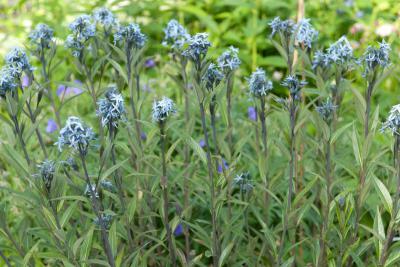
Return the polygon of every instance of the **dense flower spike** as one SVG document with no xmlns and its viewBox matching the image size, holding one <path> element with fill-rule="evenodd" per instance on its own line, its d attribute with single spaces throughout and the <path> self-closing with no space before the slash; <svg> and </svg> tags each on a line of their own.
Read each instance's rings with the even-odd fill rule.
<svg viewBox="0 0 400 267">
<path fill-rule="evenodd" d="M 233 179 L 233 185 L 237 187 L 239 187 L 240 191 L 247 193 L 252 191 L 253 190 L 253 186 L 250 179 L 250 175 L 249 172 L 245 172 L 238 175 Z"/>
<path fill-rule="evenodd" d="M 399 136 L 400 134 L 400 104 L 396 104 L 398 105 L 393 106 L 386 121 L 386 122 L 383 123 L 381 130 L 383 132 L 387 130 L 388 130 L 394 135 Z"/>
<path fill-rule="evenodd" d="M 202 78 L 203 83 L 204 83 L 207 90 L 211 91 L 220 84 L 224 77 L 224 75 L 222 74 L 214 63 L 210 63 L 210 64 L 207 70 Z"/>
<path fill-rule="evenodd" d="M 296 39 L 299 43 L 303 43 L 306 47 L 311 48 L 313 40 L 314 41 L 315 41 L 318 35 L 318 31 L 310 24 L 310 19 L 303 19 L 297 24 L 296 29 Z"/>
<path fill-rule="evenodd" d="M 95 139 L 94 131 L 93 133 L 92 128 L 88 127 L 82 122 L 80 118 L 72 116 L 67 119 L 65 127 L 60 130 L 60 134 L 57 142 L 56 143 L 61 152 L 64 146 L 72 147 L 72 148 L 85 154 L 86 154 L 90 141 Z"/>
<path fill-rule="evenodd" d="M 289 89 L 291 97 L 295 100 L 299 100 L 300 98 L 300 90 L 308 83 L 304 81 L 299 81 L 297 77 L 293 75 L 289 75 L 283 80 L 281 84 Z"/>
<path fill-rule="evenodd" d="M 40 177 L 42 180 L 45 186 L 48 191 L 51 189 L 51 183 L 52 183 L 55 171 L 55 162 L 51 160 L 47 160 L 47 159 L 37 166 L 39 170 L 39 172 L 36 176 Z"/>
<path fill-rule="evenodd" d="M 281 20 L 280 17 L 275 17 L 268 25 L 270 26 L 272 31 L 270 37 L 272 37 L 277 33 L 281 34 L 286 37 L 290 37 L 294 32 L 296 28 L 296 24 L 291 20 Z"/>
<path fill-rule="evenodd" d="M 34 68 L 32 67 L 30 63 L 27 55 L 24 50 L 18 47 L 15 47 L 8 52 L 5 57 L 5 62 L 14 73 L 19 77 L 20 77 L 23 71 L 28 72 L 32 72 Z"/>
<path fill-rule="evenodd" d="M 118 21 L 117 19 L 111 11 L 104 7 L 103 7 L 96 9 L 93 13 L 93 17 L 94 21 L 102 26 L 107 29 L 109 29 L 118 25 Z"/>
<path fill-rule="evenodd" d="M 379 44 L 379 48 L 376 48 L 372 46 L 368 46 L 366 51 L 363 56 L 362 55 L 361 61 L 363 64 L 365 69 L 363 73 L 364 78 L 365 77 L 369 75 L 367 74 L 373 73 L 377 68 L 381 67 L 382 69 L 385 68 L 390 65 L 390 61 L 389 54 L 391 49 L 389 44 L 387 44 L 384 40 L 380 43 Z"/>
<path fill-rule="evenodd" d="M 180 24 L 179 24 L 177 20 L 173 19 L 168 22 L 168 23 L 165 29 L 164 30 L 165 36 L 162 43 L 165 46 L 169 46 L 173 49 L 181 50 L 186 42 L 190 39 L 190 34 L 188 34 L 187 30 Z"/>
<path fill-rule="evenodd" d="M 41 50 L 46 48 L 50 48 L 50 43 L 51 43 L 54 36 L 54 32 L 52 28 L 51 29 L 48 25 L 41 23 L 40 22 L 30 34 L 29 33 L 29 38 L 32 44 L 34 44 L 38 50 Z"/>
<path fill-rule="evenodd" d="M 342 36 L 339 40 L 331 45 L 327 50 L 327 54 L 331 63 L 334 63 L 338 65 L 346 65 L 348 64 L 354 59 L 353 54 L 353 50 L 348 40 L 345 36 Z"/>
<path fill-rule="evenodd" d="M 133 48 L 138 49 L 139 49 L 143 48 L 147 40 L 147 37 L 142 33 L 139 25 L 134 23 L 131 23 L 125 26 L 120 26 L 117 31 L 114 35 L 114 43 L 123 42 L 124 42 L 129 49 Z"/>
<path fill-rule="evenodd" d="M 16 81 L 16 77 L 14 71 L 9 66 L 5 66 L 0 69 L 0 97 L 5 97 L 7 92 L 14 92 L 17 88 L 18 85 Z"/>
<path fill-rule="evenodd" d="M 201 61 L 203 57 L 205 57 L 211 44 L 208 39 L 208 34 L 206 33 L 197 33 L 188 40 L 188 48 L 184 51 L 183 51 L 182 55 L 189 58 L 194 62 L 197 64 Z"/>
<path fill-rule="evenodd" d="M 118 123 L 121 119 L 125 113 L 124 100 L 122 95 L 120 94 L 115 86 L 111 86 L 106 93 L 104 98 L 99 100 L 98 102 L 97 116 L 101 117 L 101 120 L 103 127 L 108 126 L 110 123 L 114 127 L 118 127 Z"/>
<path fill-rule="evenodd" d="M 229 49 L 222 53 L 217 59 L 218 65 L 222 71 L 226 74 L 227 74 L 239 68 L 241 62 L 238 56 L 239 49 L 232 46 L 230 46 Z"/>
<path fill-rule="evenodd" d="M 264 70 L 260 68 L 258 68 L 253 72 L 248 80 L 249 89 L 251 94 L 257 97 L 266 96 L 273 88 L 272 81 L 267 79 L 266 74 Z"/>
<path fill-rule="evenodd" d="M 169 115 L 177 113 L 176 112 L 176 110 L 174 102 L 170 99 L 166 97 L 164 97 L 159 101 L 154 101 L 152 109 L 152 118 L 154 122 L 158 122 L 159 123 L 163 122 L 167 119 Z"/>
<path fill-rule="evenodd" d="M 332 120 L 333 119 L 334 111 L 336 110 L 337 106 L 333 104 L 332 100 L 329 98 L 320 106 L 316 107 L 316 110 L 324 121 L 329 124 Z"/>
</svg>

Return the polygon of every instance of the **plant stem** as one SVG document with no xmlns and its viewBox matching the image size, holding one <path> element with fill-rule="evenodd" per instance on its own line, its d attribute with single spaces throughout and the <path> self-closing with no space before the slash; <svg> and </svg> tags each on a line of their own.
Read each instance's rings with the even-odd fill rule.
<svg viewBox="0 0 400 267">
<path fill-rule="evenodd" d="M 169 222 L 169 217 L 168 219 L 169 211 L 168 186 L 168 181 L 166 168 L 165 149 L 165 125 L 163 121 L 159 122 L 160 132 L 161 151 L 162 165 L 162 174 L 160 182 L 162 190 L 163 198 L 163 216 L 164 224 L 166 228 L 169 254 L 171 258 L 171 262 L 173 266 L 176 266 L 176 254 L 173 243 L 172 236 L 172 231 Z"/>
<path fill-rule="evenodd" d="M 293 184 L 295 179 L 295 175 L 294 168 L 296 155 L 295 142 L 296 142 L 295 137 L 295 123 L 296 119 L 297 107 L 293 98 L 291 98 L 289 103 L 290 123 L 290 153 L 291 157 L 289 167 L 289 185 L 287 199 L 287 206 L 285 211 L 281 241 L 278 257 L 278 266 L 280 266 L 282 262 L 281 263 L 284 250 L 286 235 L 288 231 L 288 225 L 289 221 L 288 218 L 290 214 L 293 195 Z"/>
<path fill-rule="evenodd" d="M 264 155 L 263 156 L 265 161 L 267 165 L 268 155 L 267 136 L 266 119 L 265 104 L 266 106 L 265 100 L 266 100 L 264 96 L 260 96 L 260 113 L 261 131 L 262 140 L 263 148 Z M 266 214 L 265 221 L 267 225 L 268 223 L 268 214 L 269 198 L 268 189 L 269 185 L 268 180 L 268 176 L 266 172 L 264 179 L 265 186 L 264 203 L 264 209 L 266 210 Z M 268 166 L 267 166 L 266 171 L 268 170 Z"/>
<path fill-rule="evenodd" d="M 27 151 L 25 142 L 23 138 L 22 134 L 17 117 L 15 116 L 17 115 L 11 115 L 11 118 L 14 124 L 14 126 L 15 130 L 20 142 L 21 147 L 22 147 L 26 162 L 27 162 L 29 166 L 31 163 L 31 161 Z"/>
<path fill-rule="evenodd" d="M 3 253 L 0 249 L 0 256 L 5 262 L 7 266 L 8 267 L 12 267 L 11 264 L 8 259 Z"/>
<path fill-rule="evenodd" d="M 387 234 L 384 245 L 382 249 L 381 256 L 379 262 L 379 266 L 385 266 L 386 261 L 389 255 L 389 250 L 392 244 L 393 240 L 396 230 L 396 218 L 398 214 L 399 210 L 400 187 L 400 135 L 395 134 L 395 138 L 396 137 L 394 149 L 394 158 L 396 171 L 397 185 L 393 203 L 393 209 L 391 219 L 387 230 Z"/>
<path fill-rule="evenodd" d="M 38 128 L 39 127 L 36 127 L 35 132 L 37 136 L 39 143 L 45 157 L 46 158 L 48 158 L 48 156 L 43 140 L 42 136 Z M 36 123 L 36 117 L 33 113 L 30 105 L 30 101 L 26 101 L 26 104 L 28 109 L 29 117 L 33 125 L 34 124 Z"/>
<path fill-rule="evenodd" d="M 103 249 L 107 257 L 109 263 L 111 267 L 116 267 L 115 263 L 114 258 L 112 254 L 111 247 L 109 242 L 108 235 L 104 220 L 103 219 L 101 206 L 97 199 L 95 190 L 93 190 L 92 185 L 88 172 L 85 159 L 85 155 L 84 151 L 81 146 L 79 149 L 79 153 L 83 168 L 86 182 L 89 187 L 90 196 L 92 207 L 98 219 L 101 231 L 101 237 L 103 245 Z"/>
<path fill-rule="evenodd" d="M 370 110 L 371 100 L 373 89 L 375 85 L 376 81 L 376 73 L 375 71 L 372 79 L 368 84 L 365 97 L 366 103 L 365 119 L 364 126 L 364 135 L 365 139 L 368 135 L 369 131 L 369 120 Z"/>
<path fill-rule="evenodd" d="M 233 153 L 233 132 L 232 134 L 233 129 L 231 113 L 231 97 L 233 89 L 233 81 L 234 77 L 233 72 L 231 72 L 227 75 L 226 88 L 227 108 L 228 128 L 228 140 L 231 156 Z"/>
<path fill-rule="evenodd" d="M 326 243 L 328 230 L 329 218 L 329 209 L 332 198 L 331 189 L 332 185 L 331 166 L 331 150 L 330 146 L 331 140 L 331 126 L 329 125 L 330 132 L 329 137 L 325 144 L 325 169 L 326 189 L 327 201 L 324 208 L 324 212 L 323 225 L 321 230 L 320 249 L 320 257 L 319 264 L 322 264 L 322 266 L 328 266 L 326 251 Z"/>
</svg>

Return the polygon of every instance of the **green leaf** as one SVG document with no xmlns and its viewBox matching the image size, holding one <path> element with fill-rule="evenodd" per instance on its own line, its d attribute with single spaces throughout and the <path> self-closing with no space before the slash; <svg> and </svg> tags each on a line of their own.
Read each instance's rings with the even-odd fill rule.
<svg viewBox="0 0 400 267">
<path fill-rule="evenodd" d="M 388 190 L 385 185 L 381 182 L 381 180 L 376 177 L 374 177 L 374 181 L 375 187 L 384 205 L 386 210 L 391 214 L 392 214 L 393 206 L 393 202 L 390 194 Z"/>
<path fill-rule="evenodd" d="M 117 251 L 118 240 L 117 237 L 117 222 L 115 219 L 109 231 L 109 240 L 112 252 L 112 254 L 115 258 Z"/>
<path fill-rule="evenodd" d="M 74 212 L 77 206 L 77 203 L 79 202 L 73 202 L 66 210 L 63 214 L 60 220 L 61 227 L 64 227 L 66 223 L 67 223 Z"/>
<path fill-rule="evenodd" d="M 226 258 L 230 253 L 233 247 L 234 243 L 235 242 L 232 242 L 228 244 L 229 245 L 225 247 L 222 252 L 220 257 L 218 266 L 222 267 L 224 263 Z"/>
<path fill-rule="evenodd" d="M 84 262 L 88 259 L 89 255 L 91 250 L 92 244 L 93 235 L 95 227 L 93 224 L 85 236 L 85 238 L 81 246 L 80 255 L 80 260 Z"/>
<path fill-rule="evenodd" d="M 188 137 L 187 139 L 186 137 L 186 142 L 194 151 L 200 158 L 203 162 L 204 163 L 206 163 L 206 154 L 205 152 L 200 146 L 192 137 Z"/>
</svg>

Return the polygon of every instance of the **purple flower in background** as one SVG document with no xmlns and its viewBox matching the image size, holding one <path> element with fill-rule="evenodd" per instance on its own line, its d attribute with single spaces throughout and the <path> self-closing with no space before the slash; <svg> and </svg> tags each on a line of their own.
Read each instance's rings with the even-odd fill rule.
<svg viewBox="0 0 400 267">
<path fill-rule="evenodd" d="M 143 141 L 145 141 L 147 138 L 147 136 L 145 132 L 141 132 L 140 136 Z"/>
<path fill-rule="evenodd" d="M 148 68 L 152 68 L 156 66 L 156 64 L 154 60 L 150 58 L 151 59 L 147 59 L 144 64 L 145 67 Z"/>
<path fill-rule="evenodd" d="M 226 170 L 230 167 L 229 166 L 225 160 L 223 158 L 222 161 L 222 165 L 220 164 L 218 164 L 218 168 L 217 169 L 218 173 L 222 173 L 224 168 L 224 170 Z"/>
<path fill-rule="evenodd" d="M 255 107 L 250 106 L 249 108 L 248 106 L 248 117 L 250 120 L 257 121 L 257 112 L 255 108 Z"/>
<path fill-rule="evenodd" d="M 51 133 L 55 132 L 58 128 L 57 124 L 56 123 L 53 119 L 49 119 L 47 123 L 46 131 L 47 133 Z"/>
<path fill-rule="evenodd" d="M 174 232 L 174 234 L 176 237 L 182 235 L 183 233 L 183 227 L 181 223 L 179 223 L 175 229 Z"/>
<path fill-rule="evenodd" d="M 199 142 L 200 147 L 202 148 L 206 147 L 204 146 L 206 145 L 204 140 L 202 138 Z"/>
<path fill-rule="evenodd" d="M 30 81 L 28 76 L 24 75 L 22 78 L 21 84 L 23 89 L 24 88 L 25 88 L 29 86 L 30 85 Z"/>
<path fill-rule="evenodd" d="M 83 91 L 82 89 L 75 87 L 68 87 L 64 85 L 60 84 L 58 87 L 56 92 L 59 97 L 62 98 L 77 95 L 82 93 Z M 74 80 L 74 82 L 78 84 L 82 84 L 81 81 L 78 80 Z"/>
</svg>

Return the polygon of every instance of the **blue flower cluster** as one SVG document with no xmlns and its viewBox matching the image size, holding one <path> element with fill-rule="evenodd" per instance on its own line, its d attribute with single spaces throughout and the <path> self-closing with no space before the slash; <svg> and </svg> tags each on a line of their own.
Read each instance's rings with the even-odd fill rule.
<svg viewBox="0 0 400 267">
<path fill-rule="evenodd" d="M 30 42 L 35 45 L 37 50 L 41 50 L 46 48 L 50 48 L 50 44 L 52 41 L 54 36 L 54 32 L 52 28 L 51 29 L 48 25 L 41 23 L 39 23 L 35 28 L 29 35 Z"/>
<path fill-rule="evenodd" d="M 251 192 L 253 189 L 253 185 L 251 182 L 250 176 L 249 172 L 245 172 L 238 175 L 233 179 L 233 184 L 235 187 L 239 187 L 240 191 L 247 193 Z"/>
<path fill-rule="evenodd" d="M 164 30 L 165 36 L 163 40 L 162 45 L 166 46 L 170 46 L 173 49 L 177 49 L 178 51 L 182 50 L 183 47 L 185 43 L 189 40 L 191 36 L 190 35 L 187 31 L 177 20 L 173 19 L 168 22 L 168 23 L 165 29 Z"/>
<path fill-rule="evenodd" d="M 290 94 L 293 100 L 299 100 L 300 98 L 300 90 L 308 83 L 304 81 L 299 81 L 297 77 L 293 75 L 289 75 L 283 80 L 281 84 L 289 89 Z"/>
<path fill-rule="evenodd" d="M 233 71 L 239 68 L 241 61 L 238 56 L 238 53 L 240 51 L 236 48 L 230 45 L 229 49 L 224 52 L 218 57 L 217 61 L 220 68 L 225 74 L 231 73 Z"/>
<path fill-rule="evenodd" d="M 110 124 L 114 127 L 118 127 L 118 123 L 121 119 L 125 112 L 124 101 L 123 97 L 117 90 L 116 86 L 111 86 L 105 95 L 105 98 L 99 100 L 98 102 L 97 116 L 101 117 L 101 121 L 103 126 L 104 127 Z"/>
<path fill-rule="evenodd" d="M 317 50 L 319 51 L 316 51 L 313 57 L 312 64 L 312 69 L 315 70 L 318 68 L 320 68 L 324 69 L 329 68 L 330 64 L 330 60 L 329 55 L 325 53 L 321 50 Z"/>
<path fill-rule="evenodd" d="M 270 37 L 272 37 L 276 35 L 277 33 L 281 34 L 286 37 L 289 37 L 295 32 L 296 28 L 296 24 L 291 20 L 281 20 L 280 17 L 275 17 L 268 25 L 270 26 L 272 31 Z"/>
<path fill-rule="evenodd" d="M 188 39 L 188 45 L 187 49 L 183 51 L 182 55 L 189 58 L 190 59 L 197 64 L 201 61 L 203 57 L 205 57 L 211 44 L 208 39 L 208 34 L 206 33 L 198 33 Z"/>
<path fill-rule="evenodd" d="M 42 180 L 47 190 L 50 190 L 54 175 L 55 171 L 55 162 L 51 160 L 47 160 L 47 159 L 42 162 L 42 163 L 37 165 L 39 172 L 36 176 L 39 176 Z"/>
<path fill-rule="evenodd" d="M 135 48 L 135 49 L 139 49 L 143 48 L 147 40 L 147 37 L 142 33 L 139 25 L 135 23 L 129 23 L 128 25 L 119 27 L 114 35 L 114 42 L 115 44 L 119 42 L 124 42 L 128 49 Z"/>
<path fill-rule="evenodd" d="M 27 55 L 24 50 L 18 47 L 15 47 L 8 52 L 5 57 L 5 61 L 6 65 L 8 65 L 11 71 L 16 77 L 20 77 L 24 71 L 30 73 L 34 70 L 30 63 Z"/>
<path fill-rule="evenodd" d="M 267 79 L 266 74 L 264 70 L 260 68 L 258 68 L 253 72 L 248 80 L 248 84 L 249 88 L 251 94 L 257 97 L 260 97 L 265 96 L 273 89 L 273 85 L 271 80 Z"/>
<path fill-rule="evenodd" d="M 353 50 L 346 36 L 342 36 L 339 40 L 332 44 L 327 50 L 327 54 L 330 62 L 339 65 L 346 66 L 351 63 L 351 62 L 354 58 L 353 54 Z"/>
<path fill-rule="evenodd" d="M 310 19 L 303 19 L 297 24 L 296 31 L 296 41 L 303 44 L 309 48 L 311 48 L 312 44 L 312 42 L 316 40 L 318 36 L 318 32 L 310 23 Z"/>
<path fill-rule="evenodd" d="M 204 83 L 206 89 L 210 91 L 211 91 L 220 84 L 221 81 L 223 80 L 224 76 L 218 68 L 214 63 L 210 63 L 207 69 L 207 70 L 202 78 L 202 82 Z"/>
<path fill-rule="evenodd" d="M 388 130 L 394 135 L 399 136 L 400 134 L 400 104 L 396 104 L 398 105 L 393 106 L 386 121 L 386 122 L 383 123 L 381 130 L 381 132 Z"/>
<path fill-rule="evenodd" d="M 174 102 L 170 99 L 166 97 L 164 97 L 159 101 L 154 101 L 152 109 L 152 118 L 154 122 L 158 122 L 159 123 L 163 122 L 167 119 L 169 115 L 177 113 L 176 112 L 176 110 Z"/>
<path fill-rule="evenodd" d="M 376 69 L 380 67 L 385 68 L 390 65 L 390 61 L 389 54 L 391 50 L 389 43 L 388 45 L 384 40 L 380 43 L 379 44 L 379 48 L 374 47 L 372 46 L 368 46 L 366 51 L 363 56 L 362 55 L 361 61 L 363 64 L 365 69 L 363 75 L 365 78 L 369 74 L 375 71 Z"/>
<path fill-rule="evenodd" d="M 67 119 L 65 127 L 60 130 L 58 141 L 57 140 L 56 144 L 61 152 L 64 146 L 68 146 L 81 153 L 86 154 L 90 141 L 94 140 L 95 136 L 92 128 L 88 127 L 82 122 L 80 118 L 72 116 Z"/>
<path fill-rule="evenodd" d="M 95 198 L 99 198 L 99 194 L 96 187 L 96 184 L 90 184 L 92 185 L 86 184 L 86 187 L 84 193 L 87 197 L 92 198 L 92 194 L 93 196 L 94 194 Z"/>
<path fill-rule="evenodd" d="M 111 11 L 104 7 L 100 7 L 102 8 L 97 8 L 93 13 L 93 17 L 94 21 L 107 29 L 118 26 L 118 20 Z"/>
<path fill-rule="evenodd" d="M 18 85 L 16 81 L 16 77 L 14 72 L 8 65 L 4 66 L 0 69 L 0 97 L 4 98 L 6 96 L 7 92 L 13 92 L 17 89 Z"/>
<path fill-rule="evenodd" d="M 100 227 L 104 226 L 105 229 L 108 229 L 111 225 L 111 221 L 112 223 L 113 216 L 109 214 L 104 215 L 104 214 L 103 214 L 99 216 L 101 216 L 101 222 L 100 224 L 100 219 L 98 217 L 94 219 L 94 224 Z"/>
<path fill-rule="evenodd" d="M 332 121 L 334 112 L 337 108 L 337 106 L 333 104 L 332 100 L 329 97 L 323 104 L 317 107 L 316 106 L 316 110 L 319 114 L 323 120 L 329 124 Z"/>
<path fill-rule="evenodd" d="M 96 32 L 96 26 L 92 21 L 90 16 L 85 14 L 78 17 L 69 25 L 69 27 L 73 34 L 68 35 L 65 44 L 66 47 L 72 50 L 73 57 L 80 57 L 87 41 L 91 38 L 95 36 Z"/>
</svg>

